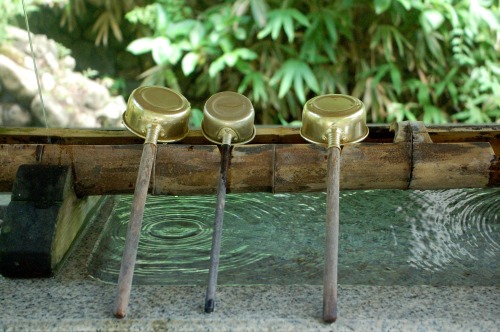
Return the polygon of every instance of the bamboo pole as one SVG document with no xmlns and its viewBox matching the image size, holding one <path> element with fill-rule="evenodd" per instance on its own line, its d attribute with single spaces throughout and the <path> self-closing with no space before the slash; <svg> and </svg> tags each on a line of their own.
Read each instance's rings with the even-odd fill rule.
<svg viewBox="0 0 500 332">
<path fill-rule="evenodd" d="M 401 141 L 400 143 L 369 143 L 349 144 L 343 148 L 342 153 L 340 186 L 342 190 L 373 189 L 432 189 L 500 187 L 500 146 L 486 142 L 434 143 L 413 144 Z M 140 160 L 142 145 L 43 145 L 7 144 L 0 146 L 0 192 L 11 192 L 18 166 L 26 164 L 61 165 L 71 166 L 73 172 L 75 192 L 78 196 L 120 194 L 133 194 L 139 165 L 130 164 L 129 160 Z M 231 173 L 228 183 L 228 192 L 314 192 L 326 190 L 326 149 L 320 146 L 305 144 L 249 144 L 234 147 L 232 152 Z M 215 145 L 194 145 L 170 144 L 158 146 L 156 159 L 155 194 L 179 195 L 214 194 L 216 189 L 221 154 Z"/>
<path fill-rule="evenodd" d="M 46 144 L 49 136 L 52 144 L 65 145 L 119 145 L 142 144 L 143 140 L 127 130 L 121 129 L 74 129 L 52 128 L 48 130 L 44 128 L 18 128 L 0 127 L 0 144 Z M 450 124 L 448 125 L 437 125 L 427 126 L 427 130 L 433 141 L 437 143 L 466 142 L 485 142 L 495 140 L 500 140 L 500 124 L 474 125 L 464 125 Z M 252 140 L 253 144 L 304 144 L 304 140 L 300 137 L 298 128 L 292 128 L 275 126 L 257 127 L 256 137 Z M 371 132 L 364 142 L 373 143 L 392 143 L 394 136 L 391 126 L 384 124 L 367 124 Z M 210 143 L 202 134 L 200 130 L 191 130 L 188 135 L 179 143 L 189 145 L 205 145 Z M 396 127 L 405 126 L 408 122 L 399 122 Z"/>
</svg>

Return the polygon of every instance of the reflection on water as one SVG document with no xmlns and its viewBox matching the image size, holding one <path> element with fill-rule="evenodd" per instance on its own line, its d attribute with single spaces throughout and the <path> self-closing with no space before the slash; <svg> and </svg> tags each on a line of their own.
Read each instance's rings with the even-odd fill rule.
<svg viewBox="0 0 500 332">
<path fill-rule="evenodd" d="M 500 189 L 461 190 L 422 191 L 375 190 L 365 191 L 342 191 L 340 199 L 340 229 L 339 284 L 391 285 L 500 285 Z M 219 275 L 219 284 L 322 284 L 326 193 L 277 194 L 257 193 L 253 194 L 231 194 L 227 195 Z M 215 209 L 215 195 L 180 197 L 148 197 L 139 246 L 134 284 L 201 285 L 207 282 L 212 231 Z M 116 283 L 118 276 L 132 197 L 123 195 L 116 205 L 89 263 L 89 272 L 95 279 Z"/>
</svg>

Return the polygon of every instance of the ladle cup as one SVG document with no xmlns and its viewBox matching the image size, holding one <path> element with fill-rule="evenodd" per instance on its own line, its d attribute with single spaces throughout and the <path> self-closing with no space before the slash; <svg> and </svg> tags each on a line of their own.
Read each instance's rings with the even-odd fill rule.
<svg viewBox="0 0 500 332">
<path fill-rule="evenodd" d="M 204 309 L 206 313 L 210 313 L 214 311 L 215 305 L 215 297 L 219 263 L 225 200 L 227 176 L 232 144 L 244 144 L 250 141 L 254 138 L 256 132 L 254 124 L 254 112 L 253 107 L 249 99 L 238 93 L 225 91 L 218 93 L 210 97 L 207 101 L 204 108 L 204 116 L 201 129 L 204 136 L 210 141 L 220 145 L 221 156 L 220 171 L 217 190 L 217 199 L 210 261 L 208 285 L 206 295 Z"/>
<path fill-rule="evenodd" d="M 139 136 L 145 138 L 131 209 L 130 221 L 128 227 L 118 283 L 118 291 L 113 312 L 117 318 L 125 317 L 129 301 L 132 282 L 145 203 L 149 186 L 152 167 L 155 159 L 157 142 L 171 142 L 180 140 L 188 134 L 188 124 L 190 112 L 190 104 L 182 95 L 170 89 L 156 86 L 144 86 L 133 91 L 128 101 L 127 108 L 123 115 L 123 123 L 130 131 Z"/>
<path fill-rule="evenodd" d="M 326 237 L 323 300 L 323 321 L 328 322 L 335 322 L 337 318 L 337 295 L 339 224 L 340 155 L 341 145 L 362 141 L 368 134 L 368 129 L 366 125 L 366 113 L 363 103 L 356 98 L 350 96 L 330 94 L 316 97 L 309 100 L 304 107 L 302 118 L 301 136 L 308 141 L 317 144 L 326 144 L 328 148 L 327 183 Z"/>
</svg>

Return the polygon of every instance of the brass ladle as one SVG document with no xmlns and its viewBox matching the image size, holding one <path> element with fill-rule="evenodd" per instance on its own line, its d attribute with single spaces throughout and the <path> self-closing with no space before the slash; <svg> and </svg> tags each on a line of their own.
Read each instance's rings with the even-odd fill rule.
<svg viewBox="0 0 500 332">
<path fill-rule="evenodd" d="M 156 142 L 173 142 L 183 139 L 188 133 L 188 124 L 190 113 L 190 104 L 182 95 L 170 89 L 156 86 L 146 86 L 135 89 L 129 98 L 126 110 L 123 115 L 123 123 L 129 130 L 138 136 L 145 138 L 132 204 L 130 220 L 128 227 L 118 283 L 118 290 L 113 313 L 118 318 L 125 317 L 129 301 L 132 282 L 145 203 L 149 186 L 151 172 L 157 149 Z"/>
<path fill-rule="evenodd" d="M 256 131 L 254 124 L 254 109 L 249 99 L 238 93 L 226 91 L 218 93 L 210 97 L 207 101 L 204 108 L 204 117 L 202 123 L 202 134 L 210 141 L 220 145 L 221 158 L 220 169 L 217 191 L 217 197 L 210 263 L 208 284 L 205 301 L 204 311 L 207 313 L 213 312 L 215 307 L 215 297 L 217 281 L 221 242 L 227 180 L 227 176 L 231 151 L 231 144 L 245 144 L 252 140 L 255 136 Z"/>
<path fill-rule="evenodd" d="M 330 94 L 316 97 L 309 100 L 304 107 L 302 118 L 301 136 L 308 141 L 317 144 L 328 144 L 327 185 L 326 237 L 323 300 L 323 321 L 328 322 L 335 322 L 337 318 L 337 291 L 339 227 L 339 199 L 340 159 L 341 145 L 362 141 L 368 134 L 368 129 L 366 125 L 366 113 L 363 103 L 356 98 L 350 96 Z"/>
</svg>

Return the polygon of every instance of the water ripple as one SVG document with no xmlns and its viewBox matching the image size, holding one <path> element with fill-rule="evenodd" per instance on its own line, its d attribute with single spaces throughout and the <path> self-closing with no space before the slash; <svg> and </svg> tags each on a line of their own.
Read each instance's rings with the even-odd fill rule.
<svg viewBox="0 0 500 332">
<path fill-rule="evenodd" d="M 433 271 L 440 271 L 446 268 L 452 262 L 483 260 L 485 256 L 494 257 L 499 255 L 500 246 L 497 241 L 500 216 L 500 191 L 482 190 L 473 189 L 469 190 L 455 190 L 427 191 L 415 191 L 412 196 L 415 206 L 409 210 L 416 211 L 416 214 L 407 213 L 407 219 L 410 223 L 413 237 L 410 241 L 411 251 L 409 262 L 412 266 Z"/>
<path fill-rule="evenodd" d="M 388 190 L 342 191 L 340 195 L 340 225 L 339 284 L 404 285 L 428 284 L 433 285 L 499 285 L 500 275 L 500 189 L 482 190 L 461 190 L 410 191 Z M 301 193 L 285 194 L 253 193 L 253 194 L 227 194 L 221 251 L 219 284 L 322 284 L 324 254 L 326 193 Z M 133 283 L 143 284 L 188 285 L 205 285 L 207 280 L 212 232 L 215 210 L 215 196 L 148 197 L 138 251 L 138 257 Z M 122 196 L 117 202 L 88 264 L 90 276 L 100 280 L 116 283 L 130 214 L 132 196 Z"/>
<path fill-rule="evenodd" d="M 134 279 L 134 283 L 149 284 L 163 283 L 165 277 L 181 280 L 186 275 L 200 283 L 204 281 L 208 269 L 212 235 L 212 225 L 214 217 L 215 198 L 211 196 L 189 196 L 187 197 L 148 197 L 145 210 L 139 245 Z M 106 238 L 102 240 L 94 255 L 99 257 L 91 262 L 89 269 L 96 278 L 106 281 L 116 282 L 129 219 L 132 196 L 122 196 L 117 204 L 104 232 Z M 252 264 L 267 257 L 244 242 L 234 236 L 238 236 L 240 232 L 236 229 L 223 237 L 219 271 L 237 270 L 243 266 Z M 243 223 L 242 210 L 251 207 L 252 219 L 259 220 L 273 217 L 273 210 L 265 209 L 262 202 L 249 197 L 228 194 L 227 205 L 237 205 L 233 210 L 229 210 L 225 215 L 225 223 Z"/>
</svg>

